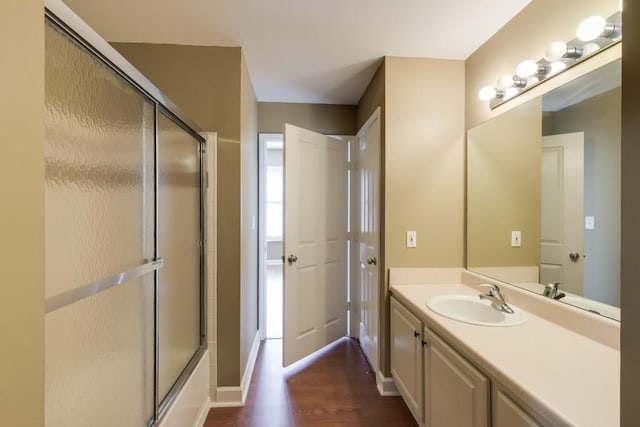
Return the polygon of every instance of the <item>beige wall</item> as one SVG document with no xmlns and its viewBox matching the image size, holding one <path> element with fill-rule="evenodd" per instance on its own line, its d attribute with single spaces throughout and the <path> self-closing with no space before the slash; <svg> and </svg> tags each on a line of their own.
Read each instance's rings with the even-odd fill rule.
<svg viewBox="0 0 640 427">
<path fill-rule="evenodd" d="M 258 107 L 258 132 L 263 133 L 284 133 L 284 123 L 295 125 L 327 135 L 354 135 L 356 131 L 356 106 L 350 105 L 311 104 L 301 103 L 285 103 L 259 102 Z"/>
<path fill-rule="evenodd" d="M 640 383 L 640 341 L 639 337 L 640 323 L 640 287 L 637 282 L 640 277 L 640 264 L 637 259 L 640 252 L 640 199 L 638 195 L 638 184 L 640 180 L 640 143 L 640 82 L 637 78 L 640 74 L 640 28 L 637 24 L 640 20 L 640 2 L 625 0 L 624 5 L 623 25 L 625 29 L 625 42 L 623 47 L 622 96 L 622 231 L 622 254 L 621 259 L 622 301 L 621 348 L 621 426 L 626 427 L 636 426 L 640 417 L 640 409 L 638 405 L 638 387 Z"/>
<path fill-rule="evenodd" d="M 483 86 L 495 84 L 497 79 L 506 74 L 514 74 L 518 64 L 525 59 L 537 60 L 541 58 L 547 45 L 556 40 L 568 41 L 575 38 L 575 31 L 580 22 L 587 17 L 593 15 L 609 16 L 617 11 L 618 0 L 533 0 L 532 2 L 468 58 L 466 62 L 466 125 L 469 129 L 495 115 L 514 107 L 527 98 L 521 97 L 508 102 L 491 113 L 487 103 L 479 100 L 477 93 Z M 562 79 L 556 77 L 538 86 L 537 92 L 545 91 Z"/>
<path fill-rule="evenodd" d="M 183 112 L 204 130 L 217 132 L 217 261 L 217 299 L 216 304 L 218 319 L 216 331 L 209 331 L 217 343 L 217 386 L 238 386 L 246 361 L 243 356 L 247 332 L 242 328 L 241 319 L 252 307 L 250 290 L 243 292 L 243 281 L 250 280 L 241 270 L 242 251 L 251 251 L 244 246 L 249 243 L 251 233 L 242 232 L 248 224 L 242 211 L 243 182 L 241 164 L 244 158 L 251 161 L 250 151 L 243 152 L 241 141 L 244 129 L 245 136 L 256 127 L 249 111 L 241 105 L 243 88 L 247 88 L 247 80 L 243 81 L 241 49 L 236 47 L 189 46 L 177 45 L 132 43 L 113 43 L 114 47 L 171 99 Z"/>
<path fill-rule="evenodd" d="M 389 267 L 463 267 L 464 229 L 464 145 L 465 136 L 464 115 L 464 61 L 387 57 L 385 61 L 385 118 L 384 149 L 384 277 L 380 339 L 382 351 L 380 367 L 385 375 L 389 374 L 388 340 L 389 304 L 387 273 Z M 417 230 L 417 248 L 405 248 L 407 230 Z"/>
<path fill-rule="evenodd" d="M 219 138 L 230 139 L 238 142 L 240 138 L 240 99 L 239 95 L 240 75 L 238 69 L 240 62 L 240 48 L 230 47 L 194 46 L 140 43 L 112 43 L 113 46 L 166 95 L 192 120 L 203 130 L 217 132 Z"/>
<path fill-rule="evenodd" d="M 257 101 L 244 57 L 242 57 L 241 66 L 241 113 L 240 117 L 241 129 L 241 186 L 242 192 L 241 203 L 241 305 L 240 320 L 241 324 L 240 351 L 240 374 L 244 372 L 255 336 L 258 330 L 258 236 L 257 232 L 258 214 L 258 107 Z"/>
<path fill-rule="evenodd" d="M 477 267 L 538 266 L 540 262 L 541 151 L 542 125 L 542 101 L 538 98 L 484 123 L 469 131 L 467 135 L 467 266 L 471 269 Z M 511 247 L 511 233 L 515 230 L 521 231 L 522 247 Z"/>
<path fill-rule="evenodd" d="M 381 124 L 384 125 L 385 109 L 385 83 L 386 75 L 385 70 L 386 68 L 384 59 L 383 59 L 360 99 L 357 106 L 357 130 L 360 130 L 362 127 L 379 106 L 381 109 Z M 382 136 L 384 136 L 384 127 L 381 128 Z"/>
<path fill-rule="evenodd" d="M 463 261 L 464 175 L 464 63 L 460 61 L 387 57 L 386 62 L 386 84 L 385 181 L 386 185 L 385 206 L 385 245 L 386 267 L 453 267 L 462 266 Z M 406 248 L 406 230 L 417 230 L 417 248 Z"/>
<path fill-rule="evenodd" d="M 0 353 L 0 401 L 2 425 L 28 427 L 44 425 L 44 25 L 42 1 L 9 0 L 3 3 L 3 14 L 7 17 L 0 28 L 0 42 L 4 65 L 2 75 L 1 91 L 5 101 L 0 106 L 2 121 L 0 128 L 0 193 L 3 197 L 0 212 L 0 335 L 3 341 Z"/>
</svg>

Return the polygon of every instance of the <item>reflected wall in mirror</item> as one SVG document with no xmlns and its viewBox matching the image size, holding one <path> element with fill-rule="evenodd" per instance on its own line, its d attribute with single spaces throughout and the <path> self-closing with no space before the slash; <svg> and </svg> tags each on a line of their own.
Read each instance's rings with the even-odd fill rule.
<svg viewBox="0 0 640 427">
<path fill-rule="evenodd" d="M 517 107 L 470 130 L 467 139 L 467 269 L 544 294 L 544 284 L 559 283 L 560 292 L 554 295 L 560 300 L 619 320 L 620 292 L 620 175 L 621 63 L 617 60 L 521 106 Z"/>
</svg>

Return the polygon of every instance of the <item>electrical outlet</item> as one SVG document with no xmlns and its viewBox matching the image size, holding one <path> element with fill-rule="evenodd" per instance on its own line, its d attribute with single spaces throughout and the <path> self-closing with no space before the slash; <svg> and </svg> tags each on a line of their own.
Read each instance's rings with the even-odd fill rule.
<svg viewBox="0 0 640 427">
<path fill-rule="evenodd" d="M 511 238 L 511 247 L 521 247 L 521 231 L 512 231 Z"/>
<path fill-rule="evenodd" d="M 417 235 L 416 231 L 407 231 L 406 234 L 406 247 L 409 248 L 416 248 L 417 246 Z"/>
</svg>

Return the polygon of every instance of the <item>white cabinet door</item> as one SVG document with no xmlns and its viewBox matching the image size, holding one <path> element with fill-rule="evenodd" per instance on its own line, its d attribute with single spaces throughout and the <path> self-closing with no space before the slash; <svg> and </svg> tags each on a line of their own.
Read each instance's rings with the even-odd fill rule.
<svg viewBox="0 0 640 427">
<path fill-rule="evenodd" d="M 390 318 L 391 332 L 391 371 L 395 384 L 418 423 L 423 423 L 423 397 L 422 328 L 422 322 L 395 299 L 391 297 L 391 314 Z"/>
<path fill-rule="evenodd" d="M 494 394 L 493 423 L 493 427 L 535 427 L 543 425 L 538 422 L 501 390 L 497 389 Z"/>
<path fill-rule="evenodd" d="M 489 388 L 491 383 L 487 377 L 470 364 L 448 345 L 426 327 L 422 333 L 426 338 L 426 345 L 424 353 L 424 360 L 425 374 L 424 379 L 425 387 L 424 402 L 426 426 L 433 427 L 485 427 L 490 425 Z"/>
</svg>

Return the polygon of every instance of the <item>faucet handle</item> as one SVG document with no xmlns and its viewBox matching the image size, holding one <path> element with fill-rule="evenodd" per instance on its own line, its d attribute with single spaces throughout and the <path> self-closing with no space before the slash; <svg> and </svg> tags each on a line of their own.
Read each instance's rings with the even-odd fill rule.
<svg viewBox="0 0 640 427">
<path fill-rule="evenodd" d="M 501 292 L 499 287 L 497 286 L 499 285 L 491 284 L 479 284 L 480 287 L 484 287 L 488 288 L 489 295 L 500 294 Z"/>
<path fill-rule="evenodd" d="M 543 293 L 543 296 L 553 298 L 558 292 L 560 282 L 552 282 L 545 285 Z"/>
</svg>

